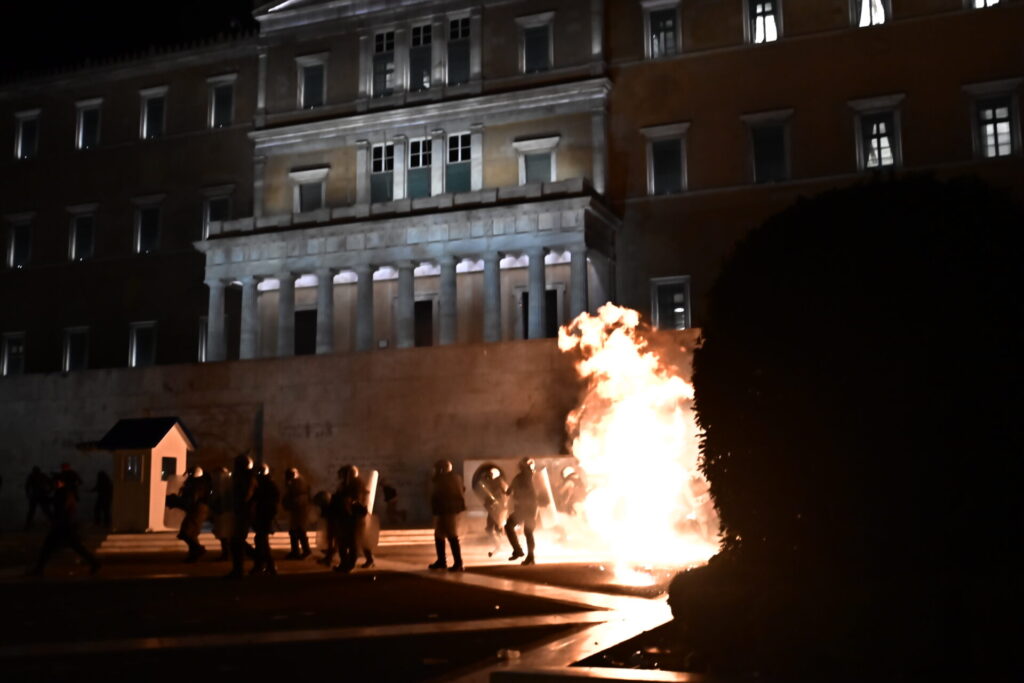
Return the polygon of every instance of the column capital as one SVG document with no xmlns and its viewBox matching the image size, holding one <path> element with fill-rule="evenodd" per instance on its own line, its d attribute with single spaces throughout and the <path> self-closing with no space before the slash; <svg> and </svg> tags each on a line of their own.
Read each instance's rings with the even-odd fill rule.
<svg viewBox="0 0 1024 683">
<path fill-rule="evenodd" d="M 580 254 L 587 255 L 589 252 L 589 247 L 585 244 L 577 244 L 568 247 L 568 251 L 572 254 Z"/>
<path fill-rule="evenodd" d="M 484 123 L 472 123 L 469 127 L 471 133 L 482 133 L 484 129 Z"/>
<path fill-rule="evenodd" d="M 230 284 L 231 280 L 223 278 L 209 278 L 204 280 L 204 284 L 210 288 L 219 287 L 223 288 Z"/>
<path fill-rule="evenodd" d="M 505 255 L 503 252 L 487 252 L 481 255 L 481 257 L 485 262 L 491 261 L 496 262 L 500 262 Z"/>
<path fill-rule="evenodd" d="M 397 261 L 393 264 L 396 269 L 400 270 L 407 269 L 411 270 L 416 268 L 418 266 L 418 262 L 413 260 L 401 260 Z"/>
<path fill-rule="evenodd" d="M 281 282 L 287 281 L 289 280 L 293 282 L 301 276 L 301 273 L 297 273 L 292 271 L 283 271 L 278 273 L 275 277 Z"/>
<path fill-rule="evenodd" d="M 323 266 L 318 266 L 315 270 L 318 280 L 324 277 L 328 277 L 332 278 L 341 270 L 337 267 Z"/>
<path fill-rule="evenodd" d="M 403 143 L 407 142 L 408 138 L 405 134 L 396 134 L 391 136 L 391 140 L 395 142 L 399 142 Z"/>
<path fill-rule="evenodd" d="M 547 247 L 541 246 L 531 246 L 523 251 L 532 259 L 536 255 L 542 257 L 546 255 L 550 251 Z"/>
<path fill-rule="evenodd" d="M 365 275 L 372 275 L 378 268 L 378 266 L 374 264 L 362 263 L 351 267 L 351 270 L 357 274 L 357 276 L 361 278 Z"/>
<path fill-rule="evenodd" d="M 446 132 L 444 129 L 436 128 L 438 129 L 432 129 L 429 134 L 433 137 L 435 137 L 444 136 Z"/>
<path fill-rule="evenodd" d="M 370 147 L 370 142 L 365 139 L 355 140 L 355 145 L 358 149 L 362 150 L 366 150 Z"/>
<path fill-rule="evenodd" d="M 263 276 L 255 275 L 245 275 L 237 279 L 244 285 L 253 285 L 257 284 L 265 278 Z"/>
<path fill-rule="evenodd" d="M 457 265 L 463 260 L 462 256 L 451 254 L 444 254 L 446 255 L 439 256 L 436 260 L 439 266 L 450 265 Z"/>
</svg>

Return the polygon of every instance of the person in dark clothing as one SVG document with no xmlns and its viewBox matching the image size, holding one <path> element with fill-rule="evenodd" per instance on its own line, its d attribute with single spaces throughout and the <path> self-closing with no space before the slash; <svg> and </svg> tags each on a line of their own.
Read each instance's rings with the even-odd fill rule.
<svg viewBox="0 0 1024 683">
<path fill-rule="evenodd" d="M 385 504 L 386 515 L 389 525 L 395 526 L 406 523 L 407 514 L 405 510 L 399 508 L 398 491 L 389 480 L 382 480 L 380 485 Z"/>
<path fill-rule="evenodd" d="M 201 467 L 195 466 L 183 485 L 179 493 L 180 502 L 185 513 L 178 536 L 189 547 L 185 562 L 195 562 L 207 550 L 198 541 L 202 525 L 209 516 L 209 504 L 211 493 L 211 486 L 209 478 L 204 473 Z"/>
<path fill-rule="evenodd" d="M 431 569 L 449 569 L 449 571 L 464 571 L 458 532 L 458 515 L 466 509 L 464 494 L 465 488 L 461 477 L 453 471 L 453 464 L 447 460 L 440 460 L 435 463 L 435 469 L 431 499 L 431 506 L 435 522 L 434 538 L 437 560 L 427 567 Z M 445 552 L 445 542 L 446 538 L 451 549 L 454 564 L 447 568 Z"/>
<path fill-rule="evenodd" d="M 65 462 L 61 464 L 60 471 L 56 476 L 63 480 L 67 486 L 71 488 L 76 498 L 78 498 L 80 489 L 83 483 L 81 476 L 76 471 L 72 469 L 69 463 Z"/>
<path fill-rule="evenodd" d="M 360 522 L 367 514 L 365 503 L 368 493 L 365 485 L 360 477 L 358 468 L 353 465 L 345 465 L 338 471 L 339 481 L 337 489 L 331 500 L 331 513 L 336 518 L 337 544 L 339 556 L 339 564 L 334 570 L 346 573 L 351 572 L 355 565 L 358 554 L 357 539 L 357 529 Z M 366 560 L 363 564 L 364 569 L 373 566 L 373 555 L 366 549 Z"/>
<path fill-rule="evenodd" d="M 480 476 L 475 490 L 487 513 L 485 532 L 489 534 L 501 534 L 504 526 L 504 514 L 506 506 L 506 491 L 508 487 L 507 483 L 501 476 L 501 472 L 496 467 L 492 467 Z"/>
<path fill-rule="evenodd" d="M 42 576 L 44 567 L 54 551 L 63 546 L 68 546 L 90 565 L 90 574 L 96 574 L 101 564 L 84 546 L 79 537 L 76 520 L 78 501 L 77 491 L 63 478 L 58 477 L 55 481 L 50 532 L 45 539 L 36 562 L 29 575 Z"/>
<path fill-rule="evenodd" d="M 308 519 L 310 500 L 310 488 L 308 482 L 302 477 L 297 468 L 290 468 L 285 475 L 285 492 L 282 505 L 289 515 L 289 533 L 291 549 L 286 558 L 291 559 L 304 559 L 310 555 L 310 550 L 306 527 Z"/>
<path fill-rule="evenodd" d="M 110 477 L 105 471 L 102 470 L 97 473 L 96 481 L 93 487 L 90 491 L 95 493 L 96 497 L 94 507 L 94 523 L 98 526 L 110 526 L 111 522 L 111 510 L 113 494 L 113 482 Z"/>
<path fill-rule="evenodd" d="M 247 455 L 243 454 L 235 458 L 232 476 L 232 492 L 233 522 L 230 545 L 232 569 L 225 578 L 238 579 L 243 577 L 246 539 L 253 516 L 254 510 L 254 496 L 257 483 L 252 461 Z"/>
<path fill-rule="evenodd" d="M 232 492 L 232 483 L 230 471 L 225 467 L 221 467 L 218 471 L 214 472 L 211 487 L 210 514 L 213 533 L 219 542 L 221 550 L 218 560 L 227 560 L 230 556 L 230 541 L 232 534 L 233 519 Z"/>
<path fill-rule="evenodd" d="M 270 469 L 267 464 L 263 464 L 256 478 L 256 486 L 253 498 L 254 502 L 252 524 L 254 535 L 255 554 L 254 565 L 250 573 L 254 575 L 262 573 L 273 575 L 277 574 L 269 543 L 269 537 L 274 531 L 274 525 L 280 499 L 280 490 L 270 477 Z"/>
<path fill-rule="evenodd" d="M 323 551 L 323 557 L 316 559 L 318 563 L 323 564 L 329 567 L 332 565 L 338 535 L 337 526 L 339 516 L 331 504 L 333 497 L 329 491 L 320 491 L 314 497 L 314 501 L 325 524 L 324 537 L 326 547 Z"/>
<path fill-rule="evenodd" d="M 47 519 L 51 519 L 49 500 L 53 486 L 52 480 L 43 473 L 36 465 L 29 474 L 24 487 L 28 502 L 28 511 L 25 523 L 25 530 L 31 529 L 37 507 Z"/>
<path fill-rule="evenodd" d="M 524 556 L 523 551 L 516 534 L 515 528 L 518 524 L 523 524 L 527 547 L 527 553 L 522 565 L 535 565 L 535 558 L 534 551 L 535 547 L 534 534 L 539 502 L 534 482 L 535 462 L 532 458 L 523 458 L 519 465 L 519 472 L 512 482 L 506 493 L 512 497 L 512 504 L 513 510 L 505 525 L 506 534 L 514 551 L 508 560 L 513 561 Z"/>
</svg>

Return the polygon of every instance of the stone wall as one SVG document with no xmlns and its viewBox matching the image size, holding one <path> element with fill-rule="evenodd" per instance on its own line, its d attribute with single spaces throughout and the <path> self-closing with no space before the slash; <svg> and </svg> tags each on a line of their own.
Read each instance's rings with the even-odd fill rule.
<svg viewBox="0 0 1024 683">
<path fill-rule="evenodd" d="M 557 454 L 565 450 L 564 418 L 575 403 L 579 389 L 570 358 L 558 352 L 554 339 L 204 364 L 161 366 L 142 369 L 112 369 L 3 378 L 0 384 L 0 472 L 4 481 L 0 496 L 0 528 L 20 526 L 26 510 L 23 483 L 33 464 L 54 472 L 62 461 L 71 462 L 91 488 L 97 470 L 111 468 L 112 457 L 104 452 L 78 450 L 76 444 L 98 440 L 119 418 L 179 415 L 199 444 L 193 462 L 209 468 L 228 464 L 236 453 L 259 448 L 280 482 L 285 468 L 296 465 L 309 476 L 314 490 L 333 488 L 335 470 L 346 462 L 377 469 L 399 489 L 401 503 L 413 520 L 425 522 L 429 516 L 426 494 L 431 462 L 443 457 L 453 460 L 459 470 L 463 459 Z M 84 520 L 91 514 L 92 496 L 86 492 L 80 513 Z"/>
</svg>

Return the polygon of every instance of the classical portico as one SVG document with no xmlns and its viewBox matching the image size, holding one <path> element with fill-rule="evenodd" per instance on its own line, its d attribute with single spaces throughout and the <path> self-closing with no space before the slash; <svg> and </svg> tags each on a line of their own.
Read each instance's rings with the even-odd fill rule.
<svg viewBox="0 0 1024 683">
<path fill-rule="evenodd" d="M 315 289 L 315 353 L 335 352 L 337 333 L 350 334 L 354 350 L 365 351 L 392 343 L 401 349 L 415 346 L 416 286 L 419 276 L 436 278 L 436 344 L 456 343 L 461 317 L 472 316 L 480 328 L 469 337 L 491 342 L 520 336 L 503 321 L 503 304 L 508 319 L 510 291 L 503 291 L 502 278 L 515 269 L 526 270 L 525 311 L 514 311 L 516 321 L 522 319 L 521 337 L 546 337 L 547 301 L 557 299 L 550 294 L 548 272 L 560 269 L 565 298 L 563 321 L 607 299 L 617 221 L 581 179 L 538 186 L 529 201 L 501 201 L 498 191 L 459 207 L 429 213 L 331 222 L 322 226 L 233 235 L 196 244 L 206 257 L 205 281 L 209 288 L 208 361 L 226 358 L 225 288 L 241 286 L 240 359 L 259 358 L 261 333 L 259 302 L 261 294 L 276 292 L 276 356 L 294 355 L 297 281 Z M 390 281 L 396 286 L 393 305 L 383 307 L 391 335 L 380 335 L 381 306 L 375 304 L 375 284 Z M 354 303 L 346 320 L 335 320 L 336 288 L 355 285 Z M 460 293 L 460 282 L 474 273 L 483 276 L 480 291 Z"/>
</svg>

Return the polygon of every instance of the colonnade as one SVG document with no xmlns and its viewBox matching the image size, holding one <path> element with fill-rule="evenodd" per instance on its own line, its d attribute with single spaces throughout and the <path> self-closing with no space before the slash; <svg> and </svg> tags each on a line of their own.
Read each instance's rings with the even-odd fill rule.
<svg viewBox="0 0 1024 683">
<path fill-rule="evenodd" d="M 209 290 L 207 337 L 207 361 L 219 361 L 227 358 L 225 319 L 225 290 L 230 283 L 240 281 L 242 287 L 241 326 L 239 358 L 257 358 L 259 337 L 258 285 L 266 276 L 279 280 L 277 356 L 294 355 L 295 281 L 302 273 L 288 270 L 263 276 L 250 275 L 239 278 L 213 278 L 205 280 Z M 392 265 L 398 273 L 398 291 L 394 322 L 396 343 L 399 348 L 413 347 L 415 342 L 415 302 L 414 271 L 418 262 L 405 260 L 390 264 L 360 264 L 350 268 L 356 275 L 355 346 L 357 351 L 370 351 L 375 344 L 373 273 L 383 265 Z M 463 259 L 452 255 L 426 260 L 438 265 L 440 274 L 438 342 L 442 345 L 454 344 L 457 337 L 457 265 Z M 500 262 L 505 254 L 496 251 L 478 255 L 483 260 L 483 339 L 487 342 L 501 342 L 501 295 Z M 532 339 L 544 337 L 546 316 L 546 283 L 545 256 L 548 249 L 538 246 L 523 251 L 528 257 L 528 284 L 529 300 L 527 337 Z M 326 354 L 334 351 L 333 335 L 334 277 L 341 269 L 326 267 L 316 268 L 317 284 L 316 354 Z M 571 318 L 588 309 L 587 247 L 581 245 L 570 248 L 570 281 L 569 314 Z"/>
</svg>

